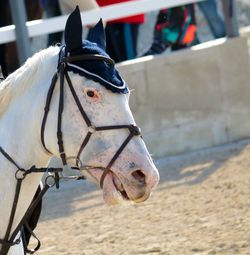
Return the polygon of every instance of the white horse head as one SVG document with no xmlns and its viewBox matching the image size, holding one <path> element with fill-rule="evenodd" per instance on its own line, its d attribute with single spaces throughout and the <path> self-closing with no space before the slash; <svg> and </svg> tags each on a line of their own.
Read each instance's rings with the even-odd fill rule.
<svg viewBox="0 0 250 255">
<path fill-rule="evenodd" d="M 148 152 L 137 127 L 129 107 L 129 91 L 127 85 L 119 75 L 113 64 L 113 62 L 105 52 L 105 37 L 101 21 L 92 30 L 91 41 L 81 41 L 82 28 L 79 10 L 77 8 L 70 16 L 67 22 L 65 30 L 65 47 L 51 47 L 38 53 L 30 59 L 19 69 L 7 78 L 0 86 L 0 145 L 23 169 L 29 169 L 32 165 L 43 166 L 48 162 L 52 155 L 62 158 L 63 164 L 77 165 L 85 176 L 102 187 L 104 200 L 108 204 L 115 204 L 123 200 L 129 200 L 137 202 L 145 201 L 159 181 L 158 172 Z M 15 175 L 16 167 L 0 153 L 0 187 L 0 230 L 6 230 L 15 193 L 16 182 Z M 29 205 L 39 184 L 42 174 L 32 173 L 24 179 L 14 220 L 12 230 L 18 225 Z M 9 254 L 17 254 L 16 247 L 12 247 Z M 5 237 L 4 231 L 0 233 L 0 240 Z"/>
<path fill-rule="evenodd" d="M 82 30 L 81 22 L 79 14 L 76 10 L 69 18 L 66 25 L 65 34 L 65 41 L 66 45 L 65 49 L 61 50 L 61 64 L 66 72 L 67 83 L 72 84 L 72 87 L 64 92 L 64 110 L 62 116 L 62 122 L 63 138 L 65 145 L 65 153 L 68 157 L 71 156 L 77 157 L 86 167 L 83 173 L 102 186 L 104 199 L 109 204 L 117 203 L 123 198 L 138 202 L 146 200 L 149 196 L 152 189 L 158 182 L 158 173 L 139 133 L 132 136 L 128 142 L 111 166 L 110 162 L 128 137 L 133 132 L 138 132 L 131 112 L 128 105 L 129 93 L 126 83 L 122 80 L 105 51 L 105 37 L 103 27 L 101 21 L 91 30 L 91 42 L 87 41 L 82 42 L 81 34 Z M 52 118 L 47 121 L 52 129 L 47 126 L 44 138 L 48 149 L 54 154 L 58 154 L 57 144 L 53 138 L 55 135 L 55 122 Z M 50 116 L 57 116 L 58 100 L 51 100 L 51 107 L 55 113 Z"/>
</svg>

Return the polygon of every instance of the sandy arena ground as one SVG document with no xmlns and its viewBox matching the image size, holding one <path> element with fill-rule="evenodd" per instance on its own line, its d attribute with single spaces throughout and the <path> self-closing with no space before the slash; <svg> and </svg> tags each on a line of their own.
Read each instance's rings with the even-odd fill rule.
<svg viewBox="0 0 250 255">
<path fill-rule="evenodd" d="M 161 180 L 160 184 L 148 201 L 142 204 L 129 204 L 113 207 L 109 207 L 103 204 L 101 192 L 88 182 L 78 181 L 71 181 L 64 184 L 61 190 L 51 190 L 44 201 L 44 208 L 37 232 L 42 241 L 42 247 L 37 255 L 135 255 L 139 254 L 162 255 L 218 254 L 223 255 L 234 254 L 250 254 L 250 140 L 238 143 L 211 149 L 202 150 L 184 155 L 162 159 L 155 161 L 160 170 Z"/>
</svg>

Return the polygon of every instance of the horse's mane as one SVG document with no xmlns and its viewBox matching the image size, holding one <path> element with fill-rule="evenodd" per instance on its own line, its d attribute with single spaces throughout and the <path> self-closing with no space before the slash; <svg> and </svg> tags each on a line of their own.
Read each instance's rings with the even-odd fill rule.
<svg viewBox="0 0 250 255">
<path fill-rule="evenodd" d="M 46 77 L 52 77 L 53 72 L 55 72 L 56 68 L 56 63 L 59 50 L 59 47 L 50 47 L 37 53 L 26 61 L 24 65 L 8 76 L 5 80 L 0 83 L 0 117 L 6 110 L 10 104 L 10 103 L 15 96 L 19 96 L 23 93 L 37 80 L 41 77 L 45 75 L 46 71 Z"/>
</svg>

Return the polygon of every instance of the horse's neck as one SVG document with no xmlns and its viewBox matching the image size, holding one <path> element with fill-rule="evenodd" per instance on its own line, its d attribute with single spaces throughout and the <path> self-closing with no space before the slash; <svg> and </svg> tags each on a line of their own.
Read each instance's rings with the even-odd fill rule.
<svg viewBox="0 0 250 255">
<path fill-rule="evenodd" d="M 22 169 L 29 169 L 34 163 L 37 166 L 46 166 L 49 156 L 44 151 L 40 143 L 39 130 L 40 127 L 46 93 L 46 87 L 45 85 L 42 92 L 40 87 L 38 96 L 33 93 L 38 93 L 35 89 L 31 90 L 12 102 L 7 111 L 0 119 L 0 145 Z M 0 153 L 0 209 L 0 238 L 4 238 L 8 223 L 15 193 L 16 184 L 15 173 L 17 168 Z M 12 229 L 12 232 L 20 221 L 31 202 L 41 179 L 41 174 L 29 174 L 23 181 L 16 213 Z"/>
</svg>

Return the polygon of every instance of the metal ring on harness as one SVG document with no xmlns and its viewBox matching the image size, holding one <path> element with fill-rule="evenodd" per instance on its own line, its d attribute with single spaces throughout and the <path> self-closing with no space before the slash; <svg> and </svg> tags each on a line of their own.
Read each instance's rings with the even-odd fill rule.
<svg viewBox="0 0 250 255">
<path fill-rule="evenodd" d="M 16 180 L 24 180 L 26 176 L 25 170 L 23 169 L 19 169 L 15 172 L 15 176 Z"/>
<path fill-rule="evenodd" d="M 54 176 L 52 175 L 48 175 L 45 179 L 45 184 L 48 185 L 49 188 L 53 187 L 54 185 L 55 187 L 56 181 L 56 180 Z M 49 181 L 51 178 L 53 182 L 52 181 L 52 185 Z"/>
</svg>

